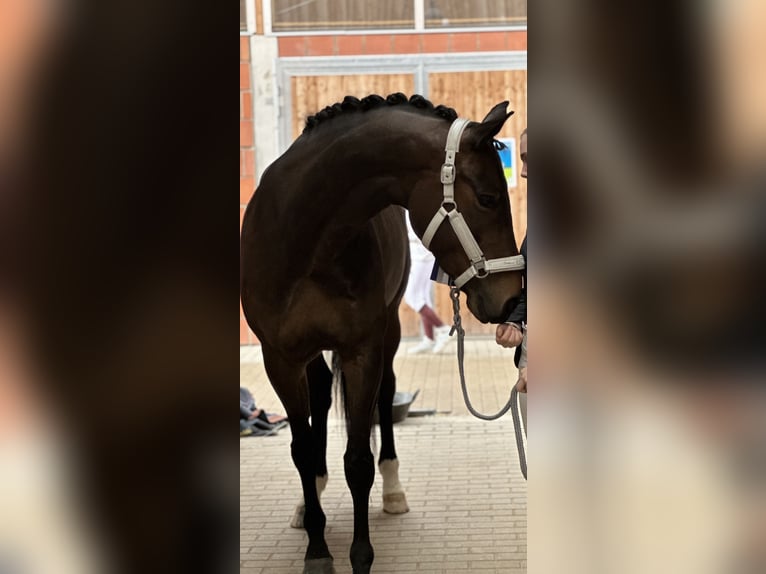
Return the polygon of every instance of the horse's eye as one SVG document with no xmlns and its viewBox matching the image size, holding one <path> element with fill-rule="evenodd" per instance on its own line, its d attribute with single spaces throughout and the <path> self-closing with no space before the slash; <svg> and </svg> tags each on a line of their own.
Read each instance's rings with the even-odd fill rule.
<svg viewBox="0 0 766 574">
<path fill-rule="evenodd" d="M 481 194 L 478 198 L 481 206 L 487 208 L 492 209 L 496 207 L 498 203 L 498 201 L 496 197 L 492 195 L 485 194 Z"/>
</svg>

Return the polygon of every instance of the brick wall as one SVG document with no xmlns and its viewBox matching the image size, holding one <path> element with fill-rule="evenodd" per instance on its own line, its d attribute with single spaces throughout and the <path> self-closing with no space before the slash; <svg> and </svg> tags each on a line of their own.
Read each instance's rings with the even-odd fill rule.
<svg viewBox="0 0 766 574">
<path fill-rule="evenodd" d="M 240 41 L 240 226 L 244 212 L 244 209 L 251 197 L 255 187 L 255 156 L 253 110 L 253 90 L 251 69 L 250 38 L 242 35 Z M 255 335 L 251 332 L 246 323 L 240 305 L 240 344 L 248 344 L 257 342 Z"/>
<path fill-rule="evenodd" d="M 498 51 L 523 51 L 527 49 L 527 31 L 496 31 L 494 32 L 465 32 L 443 33 L 327 35 L 293 36 L 278 37 L 279 57 L 372 55 Z"/>
</svg>

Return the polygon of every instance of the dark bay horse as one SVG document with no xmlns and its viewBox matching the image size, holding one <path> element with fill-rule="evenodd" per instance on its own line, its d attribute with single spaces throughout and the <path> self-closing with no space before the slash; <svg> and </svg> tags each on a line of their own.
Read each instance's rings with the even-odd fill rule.
<svg viewBox="0 0 766 574">
<path fill-rule="evenodd" d="M 318 500 L 326 480 L 327 418 L 331 400 L 332 374 L 320 354 L 324 350 L 336 351 L 340 364 L 348 438 L 344 461 L 346 479 L 352 495 L 354 511 L 354 532 L 350 555 L 354 574 L 369 573 L 374 555 L 369 536 L 368 500 L 375 473 L 369 438 L 376 404 L 381 427 L 380 471 L 383 477 L 384 511 L 398 513 L 409 510 L 400 482 L 390 413 L 396 381 L 392 366 L 400 338 L 398 308 L 408 278 L 409 256 L 403 208 L 408 208 L 414 230 L 419 236 L 428 235 L 429 248 L 445 271 L 456 278 L 473 265 L 479 277 L 464 284 L 468 307 L 481 322 L 500 322 L 509 314 L 522 287 L 519 271 L 487 275 L 450 225 L 429 224 L 440 209 L 459 211 L 487 259 L 517 255 L 506 183 L 492 140 L 509 116 L 506 102 L 496 105 L 481 123 L 458 120 L 453 109 L 433 105 L 422 97 L 393 94 L 385 98 L 371 95 L 361 100 L 349 97 L 309 118 L 301 136 L 266 170 L 243 219 L 241 241 L 241 299 L 247 321 L 261 342 L 265 369 L 289 417 L 292 435 L 291 454 L 301 479 L 305 506 L 304 526 L 309 537 L 304 573 L 333 573 L 332 558 L 324 537 L 325 517 Z M 446 202 L 445 142 L 453 124 L 466 122 L 456 137 L 461 150 L 452 160 L 454 200 Z"/>
</svg>

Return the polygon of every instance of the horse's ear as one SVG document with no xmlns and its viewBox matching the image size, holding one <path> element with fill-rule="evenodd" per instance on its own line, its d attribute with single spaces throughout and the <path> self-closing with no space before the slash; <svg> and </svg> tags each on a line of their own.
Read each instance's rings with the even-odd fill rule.
<svg viewBox="0 0 766 574">
<path fill-rule="evenodd" d="M 498 134 L 509 117 L 514 113 L 513 111 L 507 112 L 508 100 L 494 106 L 481 123 L 473 122 L 467 126 L 464 138 L 467 144 L 475 148 L 482 147 Z"/>
</svg>

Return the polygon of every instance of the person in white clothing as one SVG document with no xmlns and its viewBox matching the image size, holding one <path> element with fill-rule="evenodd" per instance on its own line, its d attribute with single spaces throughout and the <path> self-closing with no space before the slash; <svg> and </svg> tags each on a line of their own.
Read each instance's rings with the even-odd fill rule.
<svg viewBox="0 0 766 574">
<path fill-rule="evenodd" d="M 406 218 L 411 256 L 411 266 L 408 283 L 404 296 L 405 303 L 419 313 L 421 319 L 423 338 L 421 342 L 409 350 L 409 354 L 416 354 L 428 351 L 438 353 L 454 339 L 449 336 L 450 327 L 443 322 L 433 309 L 433 289 L 430 278 L 435 260 L 434 256 L 424 247 L 412 228 L 408 213 Z"/>
</svg>

